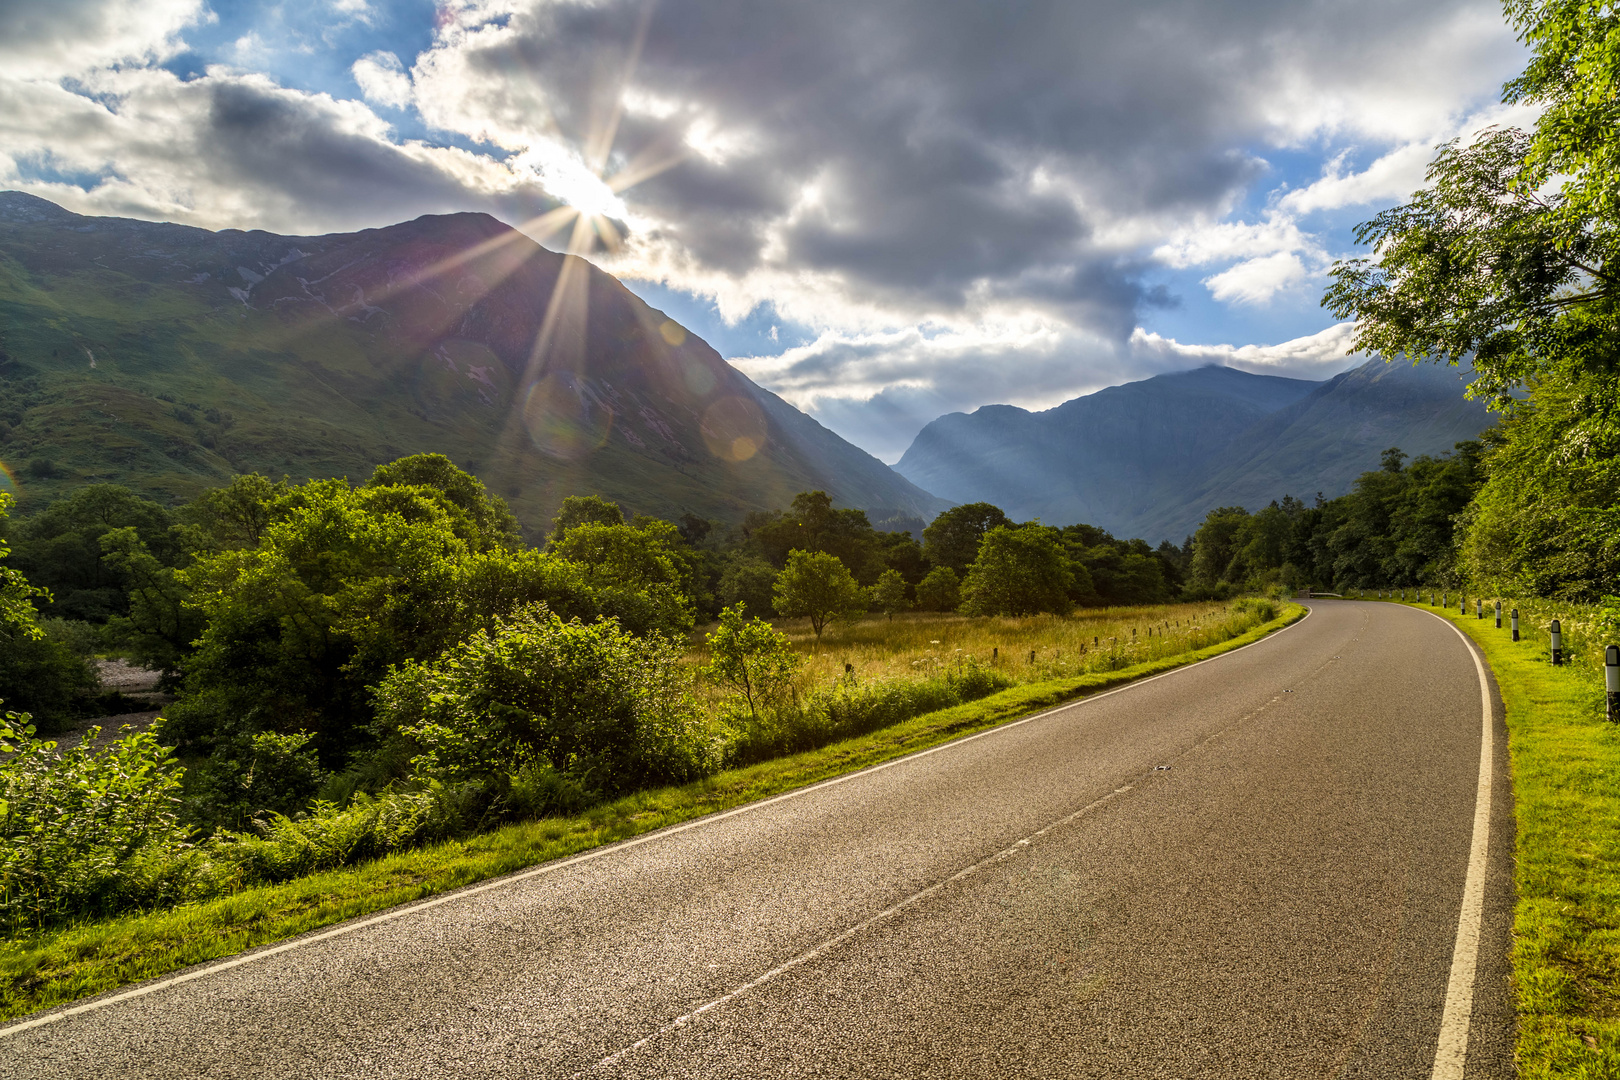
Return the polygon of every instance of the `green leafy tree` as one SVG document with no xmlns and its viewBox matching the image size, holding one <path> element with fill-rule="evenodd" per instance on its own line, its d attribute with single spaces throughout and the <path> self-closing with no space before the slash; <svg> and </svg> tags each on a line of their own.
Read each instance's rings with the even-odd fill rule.
<svg viewBox="0 0 1620 1080">
<path fill-rule="evenodd" d="M 118 644 L 138 663 L 174 674 L 204 626 L 201 616 L 189 603 L 190 591 L 175 568 L 161 563 L 142 542 L 136 529 L 128 527 L 107 532 L 101 538 L 105 561 L 128 583 L 128 615 L 110 618 L 105 636 Z"/>
<path fill-rule="evenodd" d="M 832 621 L 857 617 L 865 611 L 863 591 L 842 561 L 829 553 L 794 550 L 789 553 L 784 567 L 774 586 L 774 606 L 777 613 L 785 617 L 808 617 L 818 642 L 826 625 Z"/>
<path fill-rule="evenodd" d="M 33 602 L 37 599 L 49 600 L 49 590 L 32 585 L 21 571 L 8 566 L 0 565 L 0 641 L 7 644 L 44 637 L 39 627 L 36 609 Z M 0 523 L 5 522 L 15 497 L 0 491 Z M 0 532 L 0 562 L 4 562 L 11 550 Z"/>
<path fill-rule="evenodd" d="M 613 525 L 622 525 L 626 523 L 622 509 L 614 503 L 595 495 L 585 496 L 569 496 L 564 499 L 553 521 L 548 540 L 553 544 L 561 542 L 573 527 L 584 524 Z"/>
<path fill-rule="evenodd" d="M 118 528 L 134 528 L 146 548 L 165 566 L 177 566 L 184 562 L 188 545 L 166 508 L 112 483 L 82 486 L 21 522 L 13 531 L 14 551 L 13 564 L 35 585 L 48 589 L 52 597 L 50 612 L 54 616 L 102 623 L 112 615 L 127 614 L 128 580 L 102 557 L 101 537 Z"/>
<path fill-rule="evenodd" d="M 911 603 L 907 596 L 906 582 L 898 570 L 890 569 L 884 571 L 870 591 L 871 607 L 884 614 L 891 622 L 895 613 L 911 609 Z"/>
<path fill-rule="evenodd" d="M 1386 356 L 1470 363 L 1476 376 L 1469 392 L 1493 398 L 1493 407 L 1522 422 L 1506 424 L 1482 461 L 1487 480 L 1468 526 L 1482 533 L 1464 538 L 1465 566 L 1492 582 L 1539 583 L 1567 597 L 1595 597 L 1613 586 L 1608 552 L 1620 548 L 1620 510 L 1613 498 L 1620 437 L 1620 275 L 1613 269 L 1620 240 L 1620 125 L 1615 122 L 1620 70 L 1614 7 L 1600 0 L 1507 0 L 1507 16 L 1533 53 L 1524 72 L 1504 88 L 1504 101 L 1540 108 L 1532 130 L 1492 129 L 1443 147 L 1428 170 L 1428 185 L 1404 205 L 1387 210 L 1358 229 L 1357 239 L 1374 247 L 1374 257 L 1339 263 L 1324 301 L 1338 316 L 1358 319 L 1354 348 Z M 1532 523 L 1523 543 L 1509 536 L 1509 514 L 1529 510 Z"/>
<path fill-rule="evenodd" d="M 823 490 L 798 493 L 787 513 L 753 526 L 750 537 L 770 562 L 779 567 L 785 566 L 790 552 L 796 550 L 829 554 L 839 559 L 861 584 L 872 584 L 885 567 L 885 541 L 871 525 L 864 511 L 857 509 L 837 509 Z"/>
<path fill-rule="evenodd" d="M 705 637 L 712 659 L 704 669 L 705 676 L 717 684 L 727 686 L 742 697 L 752 718 L 758 719 L 760 708 L 778 703 L 804 659 L 793 653 L 787 638 L 760 618 L 745 619 L 745 604 L 739 603 L 722 610 L 719 628 Z"/>
<path fill-rule="evenodd" d="M 960 583 L 956 573 L 950 566 L 938 566 L 929 572 L 916 587 L 917 606 L 922 611 L 954 612 L 960 604 Z"/>
<path fill-rule="evenodd" d="M 762 558 L 738 552 L 727 562 L 718 582 L 718 592 L 721 602 L 728 606 L 744 603 L 751 610 L 771 611 L 772 607 L 772 591 L 778 570 Z"/>
<path fill-rule="evenodd" d="M 181 509 L 180 516 L 200 532 L 199 548 L 216 551 L 257 547 L 271 523 L 278 518 L 292 491 L 285 478 L 276 482 L 256 473 L 237 476 L 227 485 L 204 492 Z"/>
<path fill-rule="evenodd" d="M 922 553 L 929 563 L 937 567 L 949 567 L 959 576 L 964 574 L 978 556 L 980 541 L 990 529 L 1013 524 L 1001 509 L 989 503 L 977 502 L 954 507 L 941 513 L 923 530 Z"/>
<path fill-rule="evenodd" d="M 36 602 L 50 602 L 49 591 L 32 585 L 21 572 L 3 564 L 9 550 L 4 539 L 0 537 L 0 698 L 38 716 L 40 726 L 49 730 L 61 729 L 76 714 L 82 693 L 96 685 L 94 670 L 68 643 L 46 633 L 34 606 Z M 7 493 L 0 493 L 0 523 L 4 522 L 13 498 Z"/>
<path fill-rule="evenodd" d="M 1017 526 L 1003 525 L 989 529 L 981 539 L 979 551 L 962 586 L 964 612 L 971 615 L 1024 615 L 1042 612 L 1065 614 L 1074 608 L 1068 594 L 1073 582 L 1073 574 L 1058 530 L 1033 522 Z"/>
<path fill-rule="evenodd" d="M 1193 537 L 1194 550 L 1189 570 L 1189 586 L 1198 593 L 1211 594 L 1220 585 L 1242 580 L 1248 572 L 1241 558 L 1249 515 L 1243 507 L 1233 506 L 1211 510 Z"/>
<path fill-rule="evenodd" d="M 404 457 L 376 468 L 366 487 L 428 487 L 440 493 L 451 517 L 452 528 L 474 551 L 494 547 L 510 549 L 517 547 L 519 542 L 517 523 L 503 499 L 489 494 L 482 481 L 457 467 L 447 456 L 435 452 Z"/>
</svg>

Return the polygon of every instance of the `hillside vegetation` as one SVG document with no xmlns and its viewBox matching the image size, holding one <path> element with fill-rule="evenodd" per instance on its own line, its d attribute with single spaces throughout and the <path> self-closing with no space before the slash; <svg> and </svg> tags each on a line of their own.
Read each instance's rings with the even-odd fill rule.
<svg viewBox="0 0 1620 1080">
<path fill-rule="evenodd" d="M 0 491 L 11 487 L 26 514 L 88 482 L 114 482 L 170 506 L 246 472 L 293 479 L 367 476 L 375 463 L 423 451 L 448 453 L 509 502 L 521 524 L 538 537 L 564 497 L 582 490 L 600 492 L 637 511 L 673 518 L 683 512 L 735 521 L 748 512 L 783 505 L 799 490 L 820 489 L 881 516 L 933 514 L 946 505 L 745 378 L 702 342 L 583 260 L 557 255 L 484 214 L 431 217 L 362 233 L 289 237 L 74 215 L 33 196 L 3 191 L 0 207 Z"/>
</svg>

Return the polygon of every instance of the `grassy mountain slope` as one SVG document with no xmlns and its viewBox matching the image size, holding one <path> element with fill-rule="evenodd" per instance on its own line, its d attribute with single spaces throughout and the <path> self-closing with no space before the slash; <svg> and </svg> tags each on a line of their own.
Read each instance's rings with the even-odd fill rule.
<svg viewBox="0 0 1620 1080">
<path fill-rule="evenodd" d="M 161 499 L 183 499 L 238 472 L 362 478 L 380 461 L 423 450 L 445 452 L 509 500 L 527 528 L 543 528 L 563 496 L 594 492 L 621 501 L 632 512 L 736 518 L 751 509 L 784 506 L 800 489 L 823 488 L 844 505 L 930 516 L 947 505 L 747 380 L 709 347 L 586 262 L 547 251 L 485 214 L 437 216 L 361 233 L 299 238 L 74 215 L 35 197 L 11 192 L 0 194 L 0 458 L 15 477 L 24 513 L 79 483 L 112 480 Z"/>
</svg>

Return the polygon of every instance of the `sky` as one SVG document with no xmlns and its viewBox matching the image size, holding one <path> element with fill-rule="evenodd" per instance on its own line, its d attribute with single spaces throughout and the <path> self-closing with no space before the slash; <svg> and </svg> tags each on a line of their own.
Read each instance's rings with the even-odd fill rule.
<svg viewBox="0 0 1620 1080">
<path fill-rule="evenodd" d="M 576 249 L 712 344 L 745 373 L 883 460 L 895 462 L 929 419 L 995 402 L 1041 409 L 1106 386 L 1212 363 L 1318 380 L 1360 361 L 1346 354 L 1352 331 L 1319 305 L 1334 259 L 1358 256 L 1352 228 L 1419 188 L 1436 145 L 1492 125 L 1530 120 L 1497 100 L 1526 57 L 1494 2 L 1434 0 L 809 0 L 760 4 L 725 0 L 300 0 L 0 0 L 0 187 L 28 191 L 79 212 L 306 235 L 381 226 L 429 213 L 487 211 L 558 250 Z"/>
</svg>

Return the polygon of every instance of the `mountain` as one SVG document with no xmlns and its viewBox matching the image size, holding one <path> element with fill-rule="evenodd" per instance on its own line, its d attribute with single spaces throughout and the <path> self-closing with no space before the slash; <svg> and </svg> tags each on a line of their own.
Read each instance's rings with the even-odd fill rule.
<svg viewBox="0 0 1620 1080">
<path fill-rule="evenodd" d="M 1331 498 L 1348 491 L 1360 474 L 1378 467 L 1382 451 L 1395 446 L 1414 456 L 1451 452 L 1457 442 L 1475 439 L 1494 422 L 1483 404 L 1463 397 L 1471 373 L 1432 363 L 1417 365 L 1372 360 L 1332 378 L 1303 398 L 1255 423 L 1185 484 L 1176 485 L 1177 499 L 1163 499 L 1156 511 L 1142 514 L 1136 527 L 1151 535 L 1183 536 L 1216 506 L 1242 505 L 1254 510 L 1287 493 L 1310 500 L 1318 491 Z"/>
<path fill-rule="evenodd" d="M 991 501 L 1019 520 L 1039 517 L 1051 525 L 1083 521 L 1114 530 L 1156 508 L 1156 491 L 1167 477 L 1187 476 L 1259 420 L 1303 398 L 1319 383 L 1250 374 L 1230 368 L 1210 366 L 1108 388 L 1037 413 L 1006 405 L 985 406 L 970 414 L 953 413 L 932 421 L 919 434 L 895 467 L 902 475 L 955 502 Z"/>
<path fill-rule="evenodd" d="M 1464 400 L 1458 372 L 1433 365 L 1388 365 L 1374 360 L 1323 383 L 1256 375 L 1214 365 L 1105 389 L 1038 413 L 1003 405 L 939 417 L 922 430 L 895 468 L 910 479 L 955 502 L 990 501 L 1021 520 L 1037 517 L 1050 524 L 1093 523 L 1120 535 L 1180 541 L 1213 507 L 1233 504 L 1257 508 L 1282 495 L 1342 494 L 1362 472 L 1377 467 L 1381 451 L 1398 445 L 1412 455 L 1448 452 L 1456 441 L 1474 438 L 1491 420 L 1481 404 Z"/>
<path fill-rule="evenodd" d="M 289 236 L 75 215 L 33 195 L 0 192 L 0 459 L 17 478 L 25 511 L 80 483 L 109 480 L 171 502 L 250 470 L 274 476 L 365 478 L 378 462 L 415 452 L 444 452 L 508 500 L 529 530 L 544 530 L 562 497 L 597 492 L 634 512 L 738 519 L 749 510 L 785 506 L 799 490 L 823 488 L 841 505 L 929 518 L 947 505 L 747 379 L 706 344 L 582 259 L 552 253 L 486 214 L 436 216 L 352 234 Z"/>
</svg>

